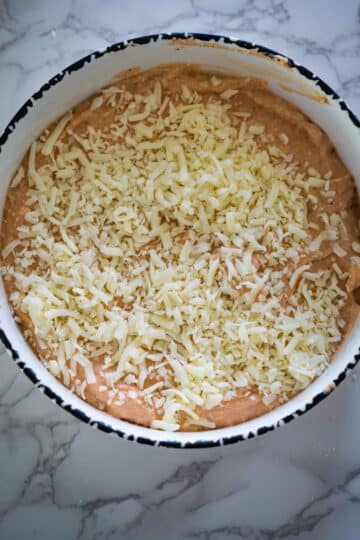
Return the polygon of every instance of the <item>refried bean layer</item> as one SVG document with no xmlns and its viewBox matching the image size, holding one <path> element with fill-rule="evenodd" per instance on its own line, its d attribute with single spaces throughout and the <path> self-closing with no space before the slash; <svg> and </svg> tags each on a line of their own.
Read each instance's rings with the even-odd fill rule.
<svg viewBox="0 0 360 540">
<path fill-rule="evenodd" d="M 81 150 L 89 161 L 100 159 L 83 141 L 101 132 L 104 141 L 109 132 L 114 139 L 119 116 L 128 110 L 130 99 L 123 96 L 145 96 L 153 92 L 156 83 L 160 83 L 161 93 L 158 109 L 146 115 L 146 106 L 139 102 L 139 107 L 127 121 L 128 129 L 118 130 L 118 142 L 129 145 L 157 141 L 156 122 L 150 117 L 166 118 L 179 103 L 185 103 L 188 111 L 195 110 L 197 104 L 225 104 L 230 128 L 240 133 L 242 124 L 255 127 L 252 131 L 257 140 L 259 152 L 272 152 L 269 147 L 276 147 L 279 156 L 305 173 L 305 183 L 312 178 L 308 185 L 294 184 L 293 188 L 299 197 L 306 193 L 306 217 L 308 224 L 309 244 L 324 232 L 322 240 L 293 264 L 280 258 L 267 269 L 263 261 L 261 248 L 252 250 L 251 262 L 261 277 L 288 270 L 285 287 L 279 294 L 282 312 L 287 315 L 300 280 L 290 286 L 291 276 L 301 267 L 309 274 L 330 271 L 336 276 L 341 302 L 338 317 L 343 322 L 338 326 L 342 338 L 323 353 L 328 363 L 352 327 L 359 312 L 354 293 L 360 284 L 358 207 L 354 181 L 327 135 L 297 108 L 271 92 L 261 80 L 204 73 L 195 66 L 174 64 L 155 68 L 145 72 L 129 72 L 121 76 L 105 90 L 74 107 L 71 117 L 58 137 L 49 156 L 38 150 L 57 126 L 52 124 L 39 140 L 35 160 L 36 172 L 61 157 L 61 152 Z M 96 354 L 89 353 L 93 375 L 84 385 L 87 378 L 85 366 L 71 364 L 71 359 L 67 358 L 71 375 L 67 380 L 61 369 L 56 375 L 65 384 L 94 406 L 124 420 L 147 426 L 163 419 L 165 394 L 159 394 L 155 400 L 145 399 L 143 391 L 167 377 L 159 370 L 154 377 L 146 377 L 140 389 L 138 377 L 127 372 L 115 382 L 111 382 L 111 374 L 117 372 L 118 361 L 99 349 Z M 29 227 L 29 214 L 37 207 L 31 194 L 36 188 L 29 178 L 29 151 L 20 163 L 25 175 L 15 186 L 9 188 L 2 220 L 1 241 L 4 265 L 10 269 L 4 280 L 6 290 L 17 321 L 28 343 L 50 369 L 49 361 L 58 361 L 54 341 L 47 343 L 39 333 L 30 310 L 25 310 L 16 273 L 47 276 L 46 259 L 31 259 L 27 268 L 21 267 L 21 244 L 6 254 L 6 248 L 14 241 L 24 238 L 22 227 Z M 190 407 L 183 396 L 176 414 L 177 428 L 186 431 L 205 428 L 230 426 L 264 414 L 293 396 L 306 386 L 299 375 L 299 381 L 269 396 L 269 390 L 251 380 L 233 387 L 228 395 L 212 407 L 204 405 L 200 399 Z M 227 280 L 232 267 L 221 258 L 227 250 L 211 228 L 206 233 L 206 223 L 201 234 L 217 237 L 209 242 L 209 261 L 219 259 L 218 270 Z M 161 256 L 161 241 L 150 235 L 142 250 L 138 250 L 137 265 L 143 260 L 147 265 L 152 257 Z M 243 281 L 232 278 L 228 280 L 235 293 L 225 293 L 236 302 L 252 288 L 251 277 Z M 140 296 L 133 303 L 119 297 L 109 301 L 110 309 L 117 307 L 131 314 Z M 80 229 L 75 225 L 66 229 L 70 246 L 75 243 L 74 254 L 81 239 Z M 265 246 L 265 235 L 278 234 L 271 223 L 257 243 Z M 223 155 L 214 161 L 217 167 L 226 167 L 227 151 L 225 147 Z M 173 224 L 173 208 L 158 218 Z M 179 245 L 184 245 L 191 225 L 186 225 L 183 237 L 175 237 Z M 148 354 L 161 355 L 154 340 L 148 347 Z M 54 174 L 52 181 L 55 188 L 63 181 L 61 175 Z M 252 300 L 258 310 L 261 301 L 261 294 Z M 337 233 L 332 236 L 325 231 L 337 227 Z M 195 423 L 188 408 L 201 419 Z M 178 352 L 186 356 L 186 350 L 179 345 Z M 137 180 L 129 174 L 129 182 Z M 147 369 L 151 360 L 145 359 Z M 262 365 L 269 369 L 264 358 Z M 142 125 L 134 129 L 135 122 Z M 181 375 L 175 372 L 174 380 Z"/>
</svg>

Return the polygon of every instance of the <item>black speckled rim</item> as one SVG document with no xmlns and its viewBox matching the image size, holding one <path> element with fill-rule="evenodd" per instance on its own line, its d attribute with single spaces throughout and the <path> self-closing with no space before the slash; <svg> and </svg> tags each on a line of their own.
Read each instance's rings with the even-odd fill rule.
<svg viewBox="0 0 360 540">
<path fill-rule="evenodd" d="M 131 434 L 131 423 L 127 432 L 114 428 L 107 423 L 95 420 L 78 408 L 67 403 L 53 390 L 39 379 L 33 369 L 28 366 L 10 342 L 4 330 L 0 328 L 0 339 L 8 353 L 18 366 L 33 383 L 41 391 L 59 406 L 83 422 L 106 433 L 110 433 L 124 439 L 152 446 L 161 446 L 171 448 L 207 448 L 227 445 L 257 437 L 288 423 L 310 410 L 324 399 L 344 380 L 347 375 L 356 365 L 360 359 L 360 350 L 333 381 L 328 390 L 320 392 L 301 408 L 270 425 L 265 425 L 247 433 L 221 437 L 217 437 L 217 430 L 205 433 L 199 432 L 197 440 L 183 442 L 176 440 L 171 440 L 171 433 L 168 440 L 160 440 L 152 436 L 144 437 Z M 161 40 L 194 40 L 202 42 L 210 42 L 236 46 L 242 49 L 259 52 L 266 57 L 286 63 L 289 68 L 297 70 L 300 74 L 317 85 L 332 101 L 336 101 L 340 108 L 348 114 L 350 120 L 356 128 L 360 128 L 360 122 L 347 105 L 332 88 L 306 68 L 286 56 L 271 49 L 260 45 L 219 35 L 196 33 L 160 33 L 131 39 L 114 44 L 101 51 L 96 51 L 71 64 L 53 77 L 27 100 L 10 121 L 0 137 L 0 154 L 6 142 L 16 127 L 32 107 L 34 102 L 42 98 L 45 93 L 60 82 L 66 76 L 80 69 L 89 63 L 107 54 L 125 49 L 130 46 L 144 45 Z"/>
</svg>

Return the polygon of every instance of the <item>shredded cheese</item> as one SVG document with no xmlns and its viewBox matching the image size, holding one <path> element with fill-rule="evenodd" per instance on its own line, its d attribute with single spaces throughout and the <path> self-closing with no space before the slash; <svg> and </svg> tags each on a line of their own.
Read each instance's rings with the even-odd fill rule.
<svg viewBox="0 0 360 540">
<path fill-rule="evenodd" d="M 196 426 L 215 427 L 200 416 L 199 408 L 210 409 L 233 397 L 239 388 L 258 387 L 267 403 L 284 394 L 304 388 L 323 371 L 342 336 L 340 314 L 345 298 L 339 284 L 339 267 L 313 272 L 311 263 L 299 264 L 304 256 L 319 249 L 323 241 L 337 241 L 338 235 L 334 228 L 318 233 L 307 221 L 307 204 L 311 196 L 304 187 L 310 174 L 314 187 L 324 185 L 317 170 L 306 170 L 274 146 L 265 151 L 261 142 L 266 127 L 252 123 L 248 113 L 239 112 L 240 125 L 232 122 L 227 101 L 237 94 L 236 88 L 223 91 L 217 100 L 206 101 L 189 87 L 180 87 L 176 101 L 157 82 L 151 93 L 132 95 L 124 90 L 105 91 L 91 102 L 90 111 L 97 110 L 110 97 L 117 113 L 107 132 L 88 126 L 86 133 L 70 139 L 64 130 L 72 115 L 64 115 L 45 142 L 37 141 L 31 146 L 28 171 L 30 211 L 24 239 L 15 240 L 3 250 L 4 259 L 20 245 L 23 250 L 14 254 L 13 272 L 18 296 L 13 296 L 14 304 L 31 318 L 37 339 L 47 347 L 50 357 L 49 370 L 69 385 L 82 365 L 87 385 L 97 381 L 90 358 L 105 358 L 104 367 L 116 366 L 108 381 L 110 386 L 121 380 L 136 381 L 140 394 L 159 411 L 151 426 L 157 429 L 178 430 L 180 413 Z M 217 89 L 222 79 L 212 76 L 209 83 Z M 36 167 L 38 150 L 45 158 L 45 164 Z M 335 242 L 333 251 L 341 257 L 344 250 Z M 12 184 L 16 185 L 23 178 L 20 168 Z M 289 137 L 282 133 L 279 139 L 286 145 Z M 79 385 L 79 392 L 86 396 L 86 385 Z"/>
<path fill-rule="evenodd" d="M 50 155 L 53 150 L 55 144 L 67 124 L 70 120 L 72 116 L 72 112 L 69 112 L 60 120 L 44 144 L 42 148 L 42 154 L 46 156 Z"/>
<path fill-rule="evenodd" d="M 11 182 L 10 187 L 12 188 L 16 188 L 14 187 L 18 186 L 25 176 L 24 168 L 21 166 L 20 166 L 14 176 Z"/>
</svg>

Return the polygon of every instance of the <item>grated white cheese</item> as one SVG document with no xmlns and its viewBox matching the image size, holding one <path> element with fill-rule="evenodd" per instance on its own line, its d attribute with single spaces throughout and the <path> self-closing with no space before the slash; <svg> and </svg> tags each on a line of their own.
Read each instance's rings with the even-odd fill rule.
<svg viewBox="0 0 360 540">
<path fill-rule="evenodd" d="M 292 275 L 289 283 L 291 288 L 294 288 L 297 282 L 301 276 L 306 270 L 310 269 L 310 265 L 302 265 L 296 270 L 295 271 Z"/>
<path fill-rule="evenodd" d="M 62 132 L 72 117 L 72 113 L 70 112 L 64 115 L 64 116 L 58 123 L 44 144 L 41 151 L 44 156 L 47 156 L 51 154 L 56 143 Z"/>
<path fill-rule="evenodd" d="M 30 269 L 24 254 L 13 250 L 22 243 L 16 239 L 2 250 L 4 258 L 14 252 L 14 277 L 18 296 L 13 297 L 17 307 L 31 318 L 37 339 L 45 344 L 52 357 L 48 368 L 68 385 L 72 384 L 78 365 L 83 367 L 87 385 L 97 382 L 91 360 L 102 357 L 108 385 L 100 385 L 100 392 L 119 381 L 137 384 L 138 392 L 130 391 L 127 397 L 153 403 L 162 416 L 151 424 L 155 429 L 179 430 L 179 413 L 192 424 L 208 428 L 215 426 L 201 417 L 197 408 L 210 409 L 233 397 L 237 388 L 258 387 L 267 403 L 288 392 L 300 391 L 322 372 L 341 337 L 340 313 L 345 298 L 339 284 L 341 270 L 336 266 L 323 271 L 313 272 L 311 263 L 300 264 L 310 251 L 319 250 L 323 241 L 335 242 L 338 238 L 336 225 L 320 231 L 307 221 L 307 203 L 315 198 L 304 187 L 310 174 L 312 187 L 323 187 L 324 182 L 314 168 L 304 169 L 273 145 L 266 151 L 260 143 L 266 134 L 264 125 L 252 124 L 250 113 L 236 112 L 234 116 L 242 119 L 239 126 L 231 120 L 228 103 L 203 99 L 189 87 L 180 87 L 176 101 L 157 83 L 150 95 L 132 95 L 124 90 L 105 91 L 91 102 L 90 110 L 99 109 L 106 98 L 120 95 L 115 124 L 106 132 L 89 127 L 86 135 L 68 138 L 65 128 L 72 114 L 64 115 L 43 145 L 35 141 L 30 149 L 28 179 L 30 187 L 28 229 L 21 232 L 26 238 L 28 253 L 37 257 L 37 266 Z M 219 97 L 226 102 L 239 91 L 227 89 Z M 125 399 L 110 392 L 108 401 L 122 404 Z M 38 168 L 36 157 L 39 148 L 47 162 Z M 222 80 L 213 75 L 209 83 L 217 89 Z M 333 251 L 343 257 L 343 248 L 334 242 Z M 284 145 L 289 141 L 286 134 L 279 135 Z M 82 396 L 87 388 L 78 386 Z"/>
<path fill-rule="evenodd" d="M 237 94 L 238 94 L 238 90 L 234 89 L 226 89 L 228 90 L 224 90 L 220 95 L 221 98 L 225 100 L 231 99 L 233 97 Z"/>
<path fill-rule="evenodd" d="M 347 251 L 342 248 L 338 243 L 334 243 L 333 246 L 333 252 L 339 257 L 343 257 L 347 255 Z"/>
<path fill-rule="evenodd" d="M 9 187 L 14 188 L 17 186 L 18 186 L 25 176 L 25 172 L 23 167 L 21 166 L 20 166 L 14 176 Z"/>
<path fill-rule="evenodd" d="M 2 255 L 3 259 L 5 259 L 14 251 L 16 247 L 20 246 L 22 244 L 21 240 L 17 240 L 15 239 L 5 246 L 5 247 L 2 251 Z"/>
</svg>

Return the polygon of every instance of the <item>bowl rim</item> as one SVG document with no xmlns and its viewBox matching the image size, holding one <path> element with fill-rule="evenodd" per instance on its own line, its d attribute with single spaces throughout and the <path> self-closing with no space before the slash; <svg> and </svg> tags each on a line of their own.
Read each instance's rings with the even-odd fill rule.
<svg viewBox="0 0 360 540">
<path fill-rule="evenodd" d="M 275 423 L 264 425 L 246 433 L 239 433 L 223 437 L 216 435 L 220 428 L 204 432 L 198 431 L 198 440 L 182 442 L 176 439 L 176 432 L 168 432 L 168 439 L 164 440 L 149 436 L 136 436 L 129 431 L 115 428 L 108 423 L 94 419 L 82 410 L 69 404 L 54 390 L 42 381 L 34 371 L 19 354 L 10 341 L 0 323 L 0 340 L 10 356 L 34 385 L 55 403 L 81 421 L 103 432 L 112 434 L 124 439 L 137 442 L 141 444 L 171 448 L 184 448 L 189 449 L 214 447 L 227 445 L 257 437 L 288 423 L 307 412 L 324 399 L 344 380 L 347 375 L 356 365 L 360 359 L 360 350 L 345 366 L 337 375 L 330 386 L 318 393 L 302 407 L 284 416 Z M 103 49 L 94 51 L 73 62 L 53 76 L 36 91 L 18 110 L 11 119 L 0 136 L 0 155 L 10 135 L 33 106 L 33 101 L 38 100 L 53 87 L 62 81 L 64 77 L 80 69 L 89 63 L 111 53 L 123 50 L 130 46 L 139 45 L 144 45 L 161 40 L 191 40 L 195 42 L 211 42 L 229 45 L 250 51 L 254 51 L 273 60 L 279 60 L 286 63 L 287 67 L 297 70 L 299 74 L 319 87 L 332 101 L 337 103 L 342 111 L 348 115 L 349 119 L 356 128 L 360 129 L 360 121 L 342 98 L 324 81 L 307 68 L 285 55 L 265 46 L 252 42 L 217 34 L 190 32 L 181 32 L 161 33 L 145 35 L 117 42 Z M 140 426 L 134 423 L 126 422 L 130 426 L 141 428 L 145 431 L 150 429 L 145 426 Z M 244 424 L 238 424 L 230 427 L 235 428 Z"/>
</svg>

